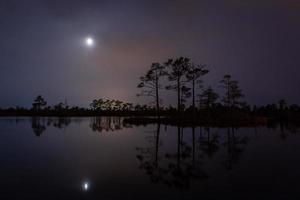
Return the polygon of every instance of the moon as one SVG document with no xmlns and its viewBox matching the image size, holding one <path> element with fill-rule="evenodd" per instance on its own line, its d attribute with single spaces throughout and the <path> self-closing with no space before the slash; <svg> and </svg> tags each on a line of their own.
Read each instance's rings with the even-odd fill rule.
<svg viewBox="0 0 300 200">
<path fill-rule="evenodd" d="M 95 42 L 93 38 L 91 37 L 87 37 L 85 40 L 85 42 L 86 46 L 90 47 L 94 46 Z"/>
</svg>

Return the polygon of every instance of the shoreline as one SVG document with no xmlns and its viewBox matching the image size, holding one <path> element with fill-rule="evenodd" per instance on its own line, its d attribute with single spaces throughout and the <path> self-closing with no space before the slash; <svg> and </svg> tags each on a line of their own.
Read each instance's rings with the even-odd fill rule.
<svg viewBox="0 0 300 200">
<path fill-rule="evenodd" d="M 258 116 L 253 116 L 241 117 L 237 116 L 233 117 L 229 115 L 225 116 L 217 117 L 213 118 L 205 116 L 199 116 L 194 118 L 185 116 L 180 117 L 170 115 L 162 116 L 159 118 L 153 115 L 144 115 L 140 114 L 138 115 L 121 113 L 117 114 L 94 114 L 90 113 L 88 114 L 84 113 L 73 115 L 75 114 L 70 114 L 66 115 L 62 113 L 48 115 L 39 113 L 41 114 L 32 114 L 28 115 L 24 114 L 10 115 L 0 115 L 0 119 L 7 117 L 17 118 L 19 117 L 38 118 L 42 117 L 69 118 L 92 117 L 92 118 L 111 117 L 116 117 L 123 118 L 122 122 L 123 124 L 139 126 L 144 126 L 152 124 L 158 124 L 174 126 L 187 127 L 203 126 L 214 127 L 231 127 L 229 126 L 238 127 L 247 127 L 268 126 L 272 126 L 276 124 L 289 124 L 300 125 L 300 122 L 298 118 L 280 119 L 281 118 Z"/>
</svg>

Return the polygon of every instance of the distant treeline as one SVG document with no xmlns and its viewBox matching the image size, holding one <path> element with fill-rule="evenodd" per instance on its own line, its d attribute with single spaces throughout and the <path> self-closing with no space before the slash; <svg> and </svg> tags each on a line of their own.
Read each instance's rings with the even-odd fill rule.
<svg viewBox="0 0 300 200">
<path fill-rule="evenodd" d="M 240 125 L 242 120 L 247 122 L 252 121 L 253 123 L 253 118 L 260 123 L 265 123 L 266 118 L 269 120 L 280 120 L 299 121 L 300 117 L 300 107 L 297 105 L 288 105 L 285 100 L 281 100 L 277 103 L 271 104 L 264 106 L 247 106 L 230 108 L 230 112 L 228 111 L 228 107 L 219 102 L 210 107 L 196 107 L 195 110 L 190 106 L 181 111 L 180 117 L 178 117 L 178 109 L 172 106 L 164 107 L 160 107 L 161 121 L 170 124 L 177 122 L 170 120 L 170 117 L 178 119 L 181 123 L 191 122 L 191 118 L 193 117 L 202 122 L 209 122 L 218 120 L 218 122 L 225 122 L 229 120 L 234 120 Z M 34 101 L 32 109 L 18 107 L 5 109 L 0 109 L 0 115 L 3 116 L 157 116 L 157 110 L 152 106 L 128 103 L 117 100 L 111 100 L 105 99 L 93 100 L 89 108 L 76 107 L 69 107 L 66 103 L 62 103 L 52 106 L 48 106 L 46 101 L 40 94 Z M 133 123 L 140 123 L 154 122 L 152 117 L 147 120 L 144 118 L 139 117 L 139 121 L 135 119 Z"/>
<path fill-rule="evenodd" d="M 224 90 L 219 95 L 211 85 L 205 85 L 203 78 L 209 74 L 206 64 L 195 64 L 189 58 L 181 57 L 175 59 L 169 59 L 164 63 L 153 63 L 141 78 L 137 86 L 142 91 L 136 96 L 151 98 L 150 104 L 136 104 L 115 100 L 102 98 L 93 100 L 90 104 L 90 108 L 84 108 L 76 106 L 71 107 L 66 103 L 59 103 L 53 106 L 49 106 L 44 98 L 39 94 L 32 104 L 32 108 L 15 107 L 6 109 L 0 109 L 0 116 L 10 115 L 49 116 L 95 116 L 99 115 L 132 116 L 155 116 L 159 119 L 166 116 L 176 118 L 180 120 L 184 119 L 203 120 L 210 121 L 217 120 L 221 121 L 232 120 L 247 120 L 255 118 L 261 118 L 295 120 L 300 119 L 300 107 L 297 105 L 289 105 L 284 99 L 280 100 L 276 103 L 263 106 L 250 106 L 244 99 L 245 96 L 239 86 L 239 82 L 232 79 L 231 75 L 224 75 L 216 85 Z M 176 108 L 167 102 L 162 103 L 161 93 L 165 90 L 174 91 L 176 95 Z"/>
</svg>

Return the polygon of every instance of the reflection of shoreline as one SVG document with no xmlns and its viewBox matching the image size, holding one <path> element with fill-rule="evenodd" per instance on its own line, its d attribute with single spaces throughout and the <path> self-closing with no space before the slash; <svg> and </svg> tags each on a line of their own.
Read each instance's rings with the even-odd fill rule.
<svg viewBox="0 0 300 200">
<path fill-rule="evenodd" d="M 70 118 L 61 118 L 63 117 L 58 118 L 54 118 L 36 117 L 32 117 L 31 120 L 31 125 L 32 129 L 36 136 L 41 136 L 43 132 L 45 132 L 47 128 L 51 126 L 59 129 L 63 129 L 70 125 L 72 119 Z"/>
<path fill-rule="evenodd" d="M 31 117 L 30 120 L 32 129 L 35 135 L 39 137 L 40 136 L 45 132 L 48 127 L 52 127 L 60 129 L 64 129 L 68 127 L 71 123 L 79 123 L 83 120 L 79 118 L 61 117 Z M 133 126 L 129 125 L 123 124 L 123 118 L 121 117 L 91 117 L 89 126 L 93 132 L 104 132 L 102 131 L 110 132 L 123 129 L 126 128 L 130 128 Z M 9 120 L 13 120 L 17 123 L 19 122 L 18 119 L 11 119 Z"/>
<path fill-rule="evenodd" d="M 175 117 L 162 117 L 158 118 L 154 117 L 127 117 L 123 120 L 125 124 L 134 125 L 138 126 L 143 125 L 143 126 L 160 123 L 160 124 L 172 126 L 189 127 L 194 127 L 192 126 L 200 127 L 198 126 L 205 127 L 266 127 L 264 126 L 270 127 L 277 126 L 280 124 L 284 124 L 285 127 L 292 126 L 300 127 L 300 122 L 295 121 L 281 120 L 272 120 L 265 118 L 254 117 L 249 119 L 237 118 L 224 118 L 216 119 L 212 120 L 200 117 L 196 119 L 191 119 L 193 118 L 182 116 L 184 117 L 179 117 L 173 116 Z"/>
<path fill-rule="evenodd" d="M 94 132 L 98 132 L 107 131 L 105 132 L 111 131 L 120 130 L 127 127 L 123 126 L 123 118 L 119 117 L 92 117 L 90 123 L 90 127 Z"/>
<path fill-rule="evenodd" d="M 176 150 L 175 152 L 170 152 L 170 149 L 165 149 L 162 144 L 168 143 L 168 141 L 162 142 L 160 124 L 157 124 L 157 127 L 152 136 L 148 136 L 146 137 L 148 145 L 136 148 L 137 154 L 136 156 L 139 162 L 139 169 L 145 172 L 150 178 L 151 182 L 158 183 L 171 187 L 182 189 L 187 189 L 191 187 L 193 182 L 205 180 L 215 176 L 209 173 L 211 164 L 209 163 L 215 163 L 216 159 L 218 164 L 226 171 L 232 171 L 238 165 L 249 142 L 250 138 L 242 133 L 239 133 L 238 128 L 231 127 L 225 128 L 193 127 L 185 128 L 177 126 L 176 129 L 177 134 L 172 135 L 169 137 L 177 137 Z M 289 127 L 289 129 L 285 126 L 281 125 L 276 128 L 280 128 L 280 139 L 282 134 L 295 133 L 295 127 Z"/>
<path fill-rule="evenodd" d="M 30 119 L 31 125 L 33 131 L 36 136 L 40 136 L 46 131 L 47 127 L 52 127 L 60 129 L 64 129 L 68 127 L 72 123 L 81 123 L 84 118 L 80 118 L 74 117 L 76 118 L 66 117 L 40 117 L 22 118 L 13 118 L 1 119 L 7 121 L 11 123 L 18 123 Z M 117 117 L 90 117 L 86 119 L 90 120 L 89 126 L 93 132 L 110 132 L 124 129 L 125 128 L 132 128 L 135 126 L 147 126 L 149 123 L 141 124 L 133 125 L 125 121 L 129 118 Z M 299 132 L 300 126 L 297 124 L 290 123 L 286 123 L 280 122 L 282 123 L 271 123 L 264 126 L 232 126 L 236 128 L 234 129 L 241 128 L 250 128 L 254 127 L 255 129 L 258 127 L 265 127 L 269 129 L 273 129 L 274 130 L 279 129 L 281 133 L 280 135 L 281 139 L 285 139 L 289 133 L 295 133 Z M 179 127 L 189 128 L 196 127 L 194 126 L 181 126 Z M 216 127 L 222 128 L 226 128 L 229 126 L 213 126 Z M 170 126 L 176 126 L 175 124 Z"/>
</svg>

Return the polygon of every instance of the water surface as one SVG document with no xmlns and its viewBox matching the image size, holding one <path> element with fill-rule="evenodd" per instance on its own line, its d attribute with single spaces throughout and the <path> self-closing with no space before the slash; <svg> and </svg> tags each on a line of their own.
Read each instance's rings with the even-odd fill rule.
<svg viewBox="0 0 300 200">
<path fill-rule="evenodd" d="M 1 136 L 0 145 L 0 199 L 198 199 L 202 198 L 209 199 L 255 199 L 259 198 L 278 199 L 298 199 L 300 195 L 299 187 L 300 173 L 300 144 L 299 129 L 295 126 L 279 124 L 271 127 L 251 127 L 243 128 L 227 127 L 223 128 L 211 127 L 180 127 L 157 124 L 137 127 L 123 124 L 122 119 L 117 117 L 87 118 L 14 118 L 0 118 L 0 132 Z"/>
</svg>

